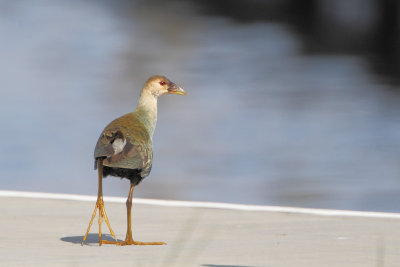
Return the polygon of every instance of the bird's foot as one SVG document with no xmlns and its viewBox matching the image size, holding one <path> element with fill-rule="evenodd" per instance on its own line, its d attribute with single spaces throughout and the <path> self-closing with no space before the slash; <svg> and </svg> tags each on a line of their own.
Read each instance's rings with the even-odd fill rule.
<svg viewBox="0 0 400 267">
<path fill-rule="evenodd" d="M 102 243 L 105 244 L 112 244 L 120 246 L 133 245 L 168 245 L 164 242 L 143 242 L 131 240 L 127 239 L 129 240 L 121 241 L 113 241 L 103 240 Z"/>
<path fill-rule="evenodd" d="M 113 231 L 110 225 L 107 215 L 105 211 L 104 202 L 102 197 L 98 197 L 95 208 L 90 221 L 87 231 L 82 241 L 81 245 L 83 246 L 84 243 L 86 239 L 92 224 L 97 212 L 98 209 L 99 211 L 99 243 L 100 247 L 103 243 L 106 243 L 102 239 L 101 227 L 102 219 L 103 217 L 108 227 L 111 234 L 114 238 L 116 240 L 117 240 Z"/>
</svg>

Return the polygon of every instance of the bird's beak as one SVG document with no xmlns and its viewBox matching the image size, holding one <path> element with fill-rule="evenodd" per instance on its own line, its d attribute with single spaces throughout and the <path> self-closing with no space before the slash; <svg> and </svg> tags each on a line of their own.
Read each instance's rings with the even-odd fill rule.
<svg viewBox="0 0 400 267">
<path fill-rule="evenodd" d="M 175 84 L 176 83 L 171 82 L 169 85 L 168 89 L 167 89 L 169 94 L 186 95 L 187 93 L 180 87 Z"/>
</svg>

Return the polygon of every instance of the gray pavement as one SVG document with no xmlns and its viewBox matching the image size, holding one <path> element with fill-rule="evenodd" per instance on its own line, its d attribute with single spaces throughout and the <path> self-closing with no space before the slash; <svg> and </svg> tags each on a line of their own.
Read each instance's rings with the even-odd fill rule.
<svg viewBox="0 0 400 267">
<path fill-rule="evenodd" d="M 142 241 L 163 241 L 169 244 L 164 246 L 132 246 L 120 247 L 112 245 L 98 246 L 98 226 L 96 218 L 86 245 L 82 247 L 80 243 L 89 221 L 95 202 L 68 200 L 40 199 L 9 197 L 0 197 L 0 266 L 168 266 L 203 266 L 210 267 L 241 266 L 245 267 L 263 266 L 400 266 L 400 220 L 395 218 L 354 217 L 348 216 L 324 216 L 286 212 L 252 211 L 191 207 L 171 207 L 133 203 L 133 238 Z M 119 239 L 124 239 L 126 228 L 126 212 L 124 203 L 109 203 L 105 203 L 111 224 Z M 107 227 L 104 223 L 102 227 L 107 239 L 111 240 Z"/>
</svg>

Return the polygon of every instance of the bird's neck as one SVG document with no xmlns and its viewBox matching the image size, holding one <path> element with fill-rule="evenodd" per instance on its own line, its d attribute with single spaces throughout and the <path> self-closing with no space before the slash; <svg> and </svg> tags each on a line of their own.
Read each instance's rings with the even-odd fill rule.
<svg viewBox="0 0 400 267">
<path fill-rule="evenodd" d="M 135 111 L 139 116 L 149 131 L 151 136 L 153 135 L 156 126 L 157 120 L 157 97 L 152 94 L 148 91 L 147 90 L 143 90 L 140 96 L 138 105 L 136 111 Z"/>
</svg>

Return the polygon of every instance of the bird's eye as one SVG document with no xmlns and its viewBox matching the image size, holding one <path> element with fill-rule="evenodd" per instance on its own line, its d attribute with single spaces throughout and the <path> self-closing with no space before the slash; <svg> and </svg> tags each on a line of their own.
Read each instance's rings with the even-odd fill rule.
<svg viewBox="0 0 400 267">
<path fill-rule="evenodd" d="M 161 85 L 163 86 L 167 83 L 165 81 L 161 81 L 160 84 Z"/>
</svg>

